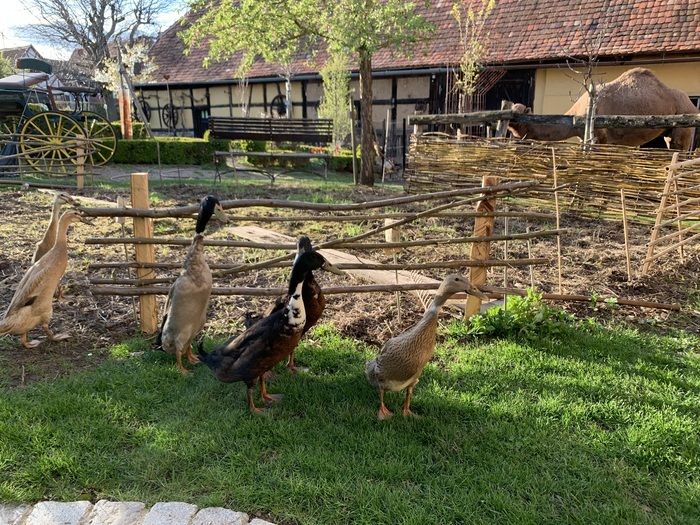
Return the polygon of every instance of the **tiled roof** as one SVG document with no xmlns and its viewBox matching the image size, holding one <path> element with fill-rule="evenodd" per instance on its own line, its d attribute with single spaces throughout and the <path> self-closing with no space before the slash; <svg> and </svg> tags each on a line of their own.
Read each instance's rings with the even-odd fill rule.
<svg viewBox="0 0 700 525">
<path fill-rule="evenodd" d="M 41 56 L 32 45 L 27 45 L 18 47 L 0 49 L 0 53 L 14 65 L 18 59 L 28 57 L 35 58 L 33 57 L 42 58 Z"/>
<path fill-rule="evenodd" d="M 700 54 L 700 2 L 696 0 L 499 0 L 487 23 L 488 51 L 486 62 L 493 64 L 525 63 L 560 59 L 570 56 L 584 56 L 588 50 L 597 50 L 600 57 L 637 55 Z M 415 48 L 409 57 L 387 51 L 378 52 L 373 59 L 374 70 L 438 66 L 458 63 L 460 53 L 458 28 L 451 14 L 452 0 L 433 0 L 428 8 L 419 7 L 436 27 L 435 35 L 429 41 Z M 151 55 L 158 69 L 153 82 L 164 82 L 163 74 L 168 74 L 171 82 L 195 82 L 233 79 L 239 57 L 212 64 L 207 70 L 201 65 L 207 51 L 203 48 L 196 49 L 188 56 L 183 56 L 184 46 L 178 36 L 184 25 L 178 22 L 165 31 L 153 46 Z M 301 56 L 294 62 L 293 73 L 316 73 L 325 56 L 320 52 L 314 65 Z M 250 77 L 278 75 L 281 69 L 258 61 L 251 72 Z"/>
</svg>

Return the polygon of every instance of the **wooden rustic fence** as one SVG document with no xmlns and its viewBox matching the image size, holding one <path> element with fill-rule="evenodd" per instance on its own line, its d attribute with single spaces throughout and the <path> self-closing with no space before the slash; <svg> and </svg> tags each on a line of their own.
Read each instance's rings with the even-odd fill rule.
<svg viewBox="0 0 700 525">
<path fill-rule="evenodd" d="M 246 199 L 221 201 L 233 224 L 222 231 L 246 236 L 246 228 L 234 226 L 243 223 L 275 224 L 283 221 L 298 224 L 299 234 L 307 233 L 303 224 L 329 221 L 355 224 L 358 234 L 315 242 L 315 246 L 338 259 L 337 266 L 359 276 L 397 275 L 395 284 L 380 278 L 379 284 L 324 287 L 325 294 L 412 291 L 426 304 L 425 290 L 436 290 L 440 280 L 427 278 L 417 272 L 472 269 L 471 280 L 480 285 L 485 283 L 487 269 L 494 267 L 509 268 L 549 264 L 553 260 L 528 257 L 510 257 L 507 248 L 502 258 L 492 256 L 491 243 L 528 243 L 561 235 L 559 229 L 544 226 L 557 221 L 553 213 L 509 211 L 496 204 L 505 197 L 551 199 L 558 189 L 532 181 L 499 183 L 496 179 L 485 177 L 482 184 L 452 190 L 346 204 L 329 204 L 259 199 Z M 90 264 L 88 269 L 93 295 L 138 296 L 141 328 L 146 334 L 157 330 L 157 307 L 155 296 L 165 294 L 179 272 L 184 254 L 182 249 L 191 243 L 191 239 L 154 234 L 159 219 L 194 219 L 198 209 L 196 205 L 174 208 L 149 208 L 147 174 L 133 174 L 132 179 L 132 207 L 81 208 L 90 217 L 134 218 L 133 236 L 89 238 L 85 243 L 104 246 L 105 260 Z M 209 261 L 215 280 L 213 295 L 276 296 L 285 291 L 280 287 L 229 286 L 231 277 L 246 277 L 260 270 L 289 267 L 295 248 L 294 237 L 285 242 L 252 240 L 207 238 L 204 244 L 217 249 L 236 250 L 227 260 L 260 259 L 259 253 L 284 251 L 288 253 L 246 263 Z M 474 222 L 474 234 L 469 236 L 454 235 L 389 242 L 372 238 L 425 219 L 435 221 L 463 218 Z M 377 262 L 359 256 L 370 252 L 385 260 L 393 249 L 409 250 L 447 244 L 472 246 L 471 255 L 448 260 L 436 260 L 432 251 L 420 261 L 420 255 L 412 253 L 411 262 Z M 299 214 L 287 215 L 244 214 L 244 208 L 301 210 Z M 505 289 L 491 289 L 493 297 L 525 292 L 509 288 L 507 280 Z M 178 250 L 166 261 L 154 250 L 158 246 Z M 116 277 L 112 274 L 118 269 L 137 270 L 137 277 Z M 511 228 L 499 233 L 493 232 L 496 218 L 500 218 Z M 481 302 L 470 299 L 465 314 L 477 312 Z M 128 260 L 123 260 L 124 246 L 136 246 Z M 521 224 L 520 232 L 516 233 L 515 224 Z"/>
</svg>

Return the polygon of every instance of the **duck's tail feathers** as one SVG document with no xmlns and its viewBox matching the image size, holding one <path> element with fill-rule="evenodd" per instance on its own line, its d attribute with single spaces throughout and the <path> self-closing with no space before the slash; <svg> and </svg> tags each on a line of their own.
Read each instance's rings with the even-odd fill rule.
<svg viewBox="0 0 700 525">
<path fill-rule="evenodd" d="M 366 361 L 365 372 L 366 376 L 370 384 L 374 386 L 374 387 L 378 387 L 377 368 L 377 364 L 376 360 Z"/>
<path fill-rule="evenodd" d="M 259 321 L 262 317 L 261 315 L 254 312 L 247 311 L 249 312 L 245 312 L 243 324 L 245 329 L 247 329 L 251 327 Z"/>
<path fill-rule="evenodd" d="M 158 350 L 164 351 L 162 344 L 162 340 L 163 332 L 166 321 L 168 317 L 166 312 L 163 318 L 160 328 L 156 336 L 156 338 L 154 343 L 154 347 L 157 351 Z"/>
<path fill-rule="evenodd" d="M 204 344 L 201 339 L 197 344 L 197 354 L 200 362 L 206 364 L 210 369 L 214 369 L 220 361 L 220 354 L 214 351 L 207 353 L 204 349 Z"/>
<path fill-rule="evenodd" d="M 4 335 L 9 333 L 12 331 L 13 327 L 13 323 L 9 321 L 7 320 L 9 319 L 3 319 L 1 320 L 0 321 L 0 335 Z"/>
</svg>

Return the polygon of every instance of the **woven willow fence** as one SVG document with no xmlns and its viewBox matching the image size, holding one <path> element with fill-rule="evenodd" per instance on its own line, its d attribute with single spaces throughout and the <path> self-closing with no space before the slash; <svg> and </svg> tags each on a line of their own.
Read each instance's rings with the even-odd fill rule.
<svg viewBox="0 0 700 525">
<path fill-rule="evenodd" d="M 700 199 L 696 196 L 700 188 L 700 159 L 696 159 L 678 163 L 675 155 L 673 161 L 666 169 L 667 176 L 664 189 L 658 207 L 655 223 L 647 249 L 647 253 L 642 265 L 642 275 L 647 274 L 658 259 L 664 257 L 670 257 L 673 252 L 677 252 L 679 261 L 684 262 L 686 256 L 685 247 L 691 243 L 700 239 Z"/>
<path fill-rule="evenodd" d="M 620 219 L 622 214 L 621 189 L 625 193 L 627 219 L 634 220 L 655 216 L 666 179 L 666 166 L 672 161 L 673 151 L 658 149 L 644 149 L 615 145 L 594 145 L 584 152 L 580 144 L 563 142 L 513 141 L 502 139 L 470 138 L 466 140 L 425 134 L 412 137 L 408 157 L 408 166 L 405 173 L 406 189 L 410 194 L 473 186 L 484 175 L 498 175 L 502 181 L 537 180 L 552 185 L 556 168 L 559 184 L 569 186 L 561 193 L 563 209 L 576 209 L 577 213 L 603 218 Z M 697 186 L 687 192 L 687 197 L 700 197 L 700 190 Z M 551 201 L 529 200 L 530 204 L 551 206 Z M 687 154 L 680 154 L 679 161 L 687 160 Z M 681 179 L 679 183 L 689 182 Z"/>
</svg>

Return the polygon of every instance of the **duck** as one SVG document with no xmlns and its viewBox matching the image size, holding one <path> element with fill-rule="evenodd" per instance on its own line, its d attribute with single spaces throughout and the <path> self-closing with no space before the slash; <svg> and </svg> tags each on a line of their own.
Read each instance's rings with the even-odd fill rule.
<svg viewBox="0 0 700 525">
<path fill-rule="evenodd" d="M 306 313 L 306 322 L 302 331 L 302 337 L 314 326 L 315 326 L 321 317 L 325 308 L 325 299 L 321 287 L 315 279 L 312 271 L 308 271 L 306 275 L 302 288 L 302 297 Z M 295 262 L 304 253 L 313 251 L 312 242 L 308 236 L 302 235 L 297 239 L 297 253 L 295 258 Z M 281 296 L 276 301 L 272 307 L 265 315 L 268 316 L 285 306 L 285 296 Z M 260 318 L 254 314 L 246 312 L 244 326 L 247 328 L 253 325 Z M 294 351 L 292 351 L 288 358 L 286 366 L 292 373 L 297 373 L 298 369 L 295 365 L 294 358 Z"/>
<path fill-rule="evenodd" d="M 71 337 L 68 333 L 55 334 L 50 330 L 49 325 L 53 312 L 53 298 L 62 277 L 66 269 L 68 260 L 67 233 L 70 225 L 76 222 L 92 223 L 76 210 L 68 210 L 61 215 L 58 222 L 56 232 L 56 239 L 53 247 L 28 269 L 19 284 L 0 324 L 0 335 L 9 334 L 20 336 L 20 343 L 29 350 L 36 347 L 42 342 L 38 340 L 27 341 L 27 333 L 31 330 L 40 325 L 50 341 L 60 341 Z"/>
<path fill-rule="evenodd" d="M 381 421 L 394 415 L 384 404 L 384 391 L 406 391 L 402 410 L 403 416 L 413 416 L 410 407 L 414 389 L 418 382 L 424 368 L 434 354 L 439 311 L 448 299 L 457 292 L 464 292 L 484 299 L 488 298 L 470 283 L 465 277 L 459 274 L 449 274 L 441 283 L 431 304 L 418 322 L 406 331 L 386 341 L 376 358 L 366 362 L 365 371 L 369 383 L 379 391 L 380 406 L 377 417 Z"/>
<path fill-rule="evenodd" d="M 204 326 L 213 283 L 211 272 L 204 253 L 204 232 L 209 221 L 214 214 L 223 222 L 227 222 L 227 218 L 218 199 L 210 194 L 201 200 L 193 239 L 184 261 L 182 272 L 171 286 L 166 302 L 164 315 L 159 332 L 156 338 L 156 346 L 168 353 L 175 355 L 177 367 L 183 375 L 188 374 L 188 370 L 182 363 L 182 355 L 185 354 L 190 364 L 196 364 L 199 360 L 192 353 L 192 341 Z"/>
<path fill-rule="evenodd" d="M 61 213 L 61 208 L 64 204 L 75 205 L 75 200 L 69 194 L 62 192 L 55 192 L 55 194 L 50 221 L 41 241 L 37 243 L 31 260 L 31 264 L 35 263 L 40 259 L 52 248 L 56 241 L 59 218 Z"/>
<path fill-rule="evenodd" d="M 291 354 L 299 343 L 307 320 L 307 313 L 302 295 L 303 286 L 307 273 L 319 269 L 342 275 L 346 274 L 334 266 L 315 250 L 300 254 L 296 259 L 289 279 L 288 290 L 284 307 L 261 319 L 238 336 L 234 336 L 208 354 L 204 350 L 200 341 L 198 354 L 199 360 L 210 368 L 217 379 L 227 383 L 241 381 L 247 385 L 246 397 L 249 410 L 254 414 L 264 412 L 254 404 L 253 389 L 257 380 L 261 398 L 266 402 L 278 401 L 282 396 L 269 394 L 266 389 L 264 374 Z"/>
</svg>

